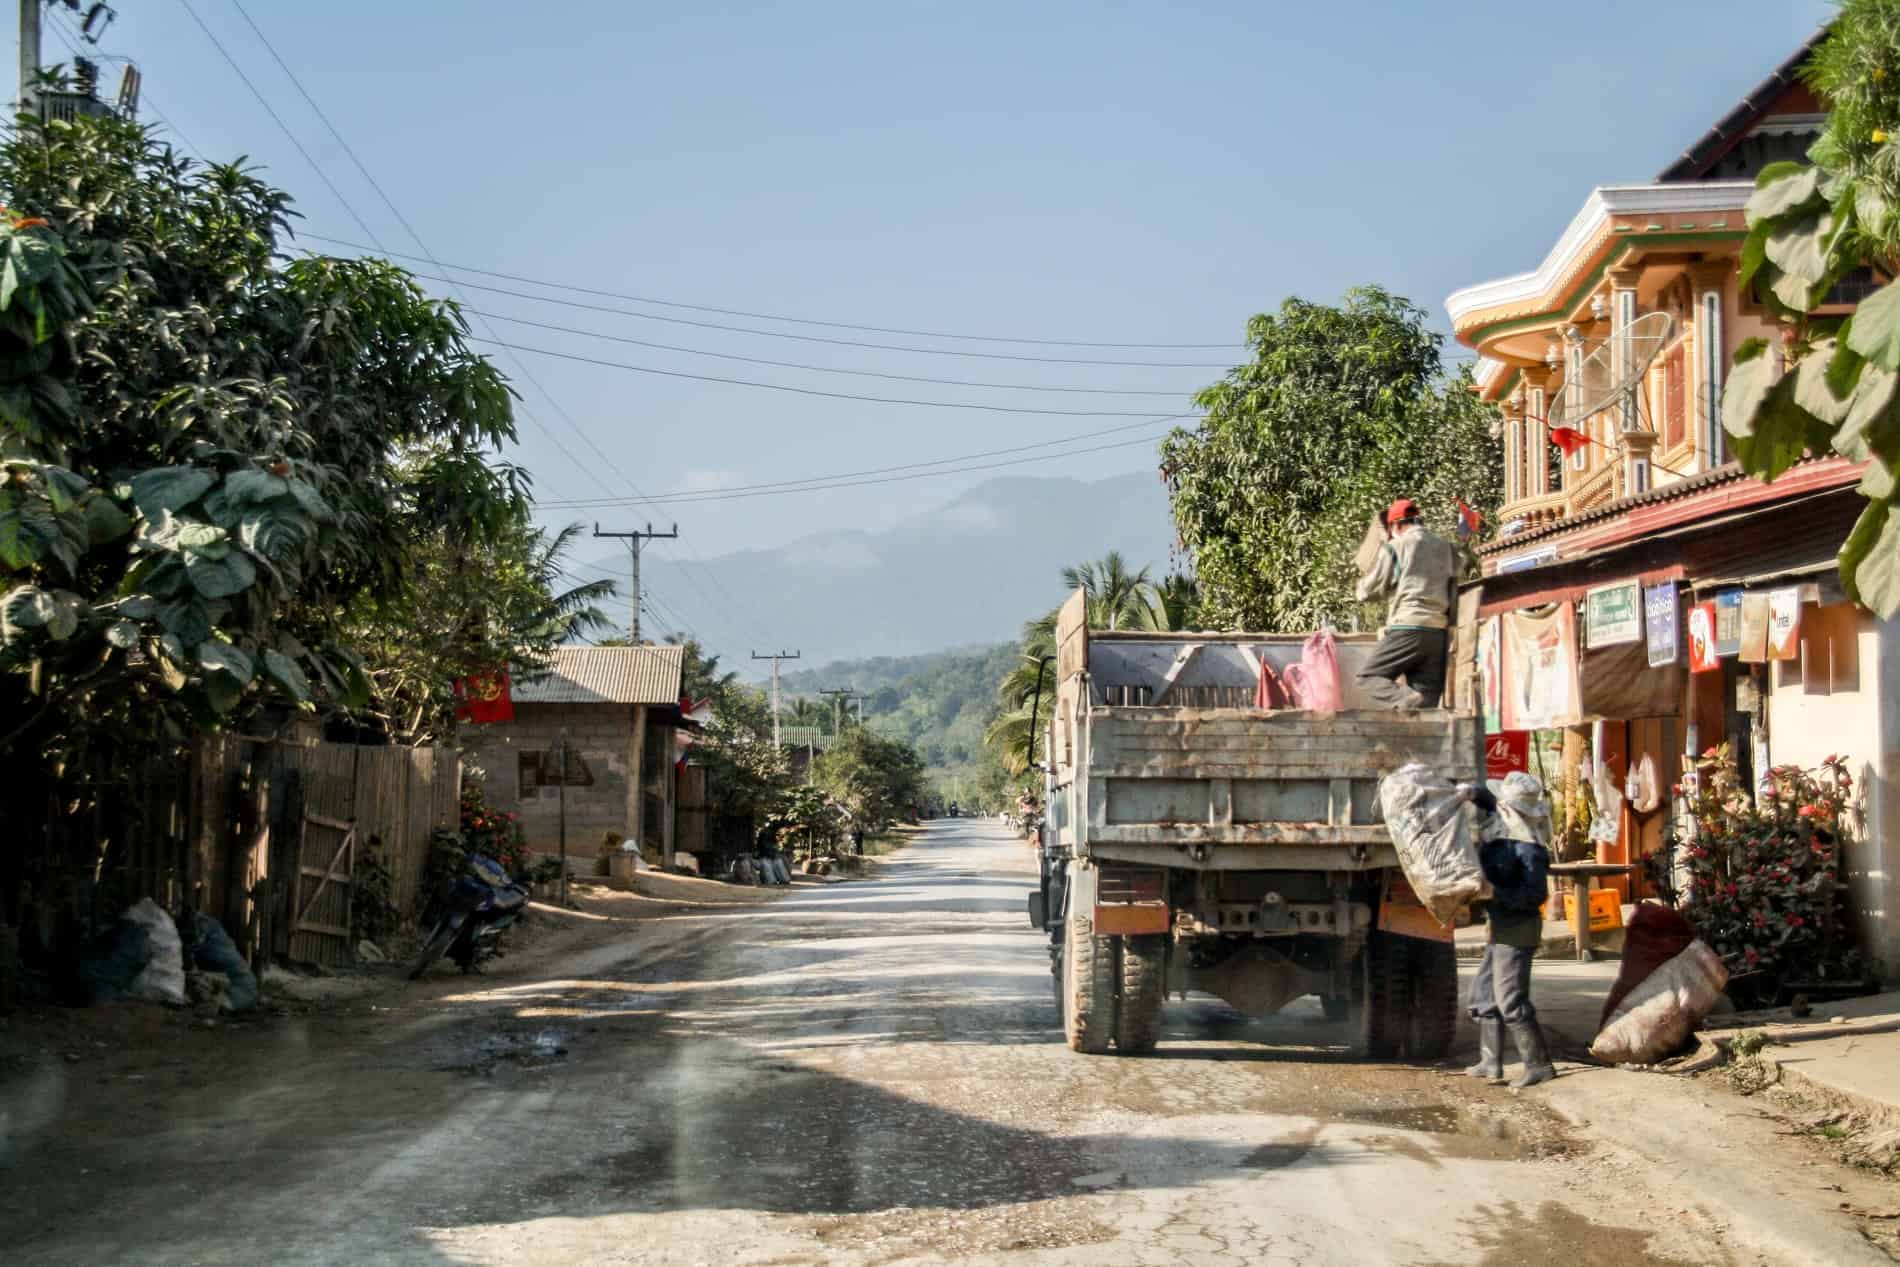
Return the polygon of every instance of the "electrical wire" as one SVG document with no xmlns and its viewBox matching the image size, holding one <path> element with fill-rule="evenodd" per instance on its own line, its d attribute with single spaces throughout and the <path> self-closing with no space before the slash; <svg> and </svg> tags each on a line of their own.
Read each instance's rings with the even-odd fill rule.
<svg viewBox="0 0 1900 1267">
<path fill-rule="evenodd" d="M 987 389 L 1120 396 L 1147 396 L 1181 398 L 1189 393 L 1176 390 L 1152 390 L 989 382 L 910 375 L 791 362 L 650 341 L 583 328 L 535 321 L 510 315 L 470 308 L 471 315 L 549 331 L 576 335 L 635 346 L 789 369 L 928 384 Z"/>
<path fill-rule="evenodd" d="M 1243 349 L 1246 344 L 1202 343 L 1112 342 L 984 335 L 850 323 L 712 306 L 562 283 L 467 265 L 444 265 L 430 256 L 428 261 L 435 267 L 605 298 L 713 314 L 863 332 L 964 341 L 1063 347 L 1142 350 L 1204 350 Z M 311 233 L 306 237 L 358 250 L 369 249 L 347 240 Z M 397 256 L 412 259 L 423 257 Z"/>
</svg>

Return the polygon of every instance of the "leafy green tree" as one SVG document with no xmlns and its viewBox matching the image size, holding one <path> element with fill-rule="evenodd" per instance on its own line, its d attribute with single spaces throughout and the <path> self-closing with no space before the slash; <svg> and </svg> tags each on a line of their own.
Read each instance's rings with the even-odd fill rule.
<svg viewBox="0 0 1900 1267">
<path fill-rule="evenodd" d="M 124 745 L 172 743 L 193 726 L 215 725 L 269 701 L 357 706 L 368 702 L 371 686 L 342 614 L 361 599 L 398 594 L 418 541 L 485 542 L 518 522 L 527 497 L 518 471 L 492 464 L 490 449 L 513 436 L 510 393 L 497 370 L 467 347 L 462 317 L 386 261 L 281 256 L 291 200 L 238 166 L 196 167 L 136 125 L 112 119 L 41 124 L 23 118 L 0 150 L 0 196 L 18 217 L 0 228 L 0 715 L 9 718 L 0 746 L 57 757 L 91 738 Z"/>
<path fill-rule="evenodd" d="M 1089 591 L 1090 627 L 1114 630 L 1144 627 L 1152 618 L 1151 597 L 1154 591 L 1147 566 L 1131 573 L 1119 552 L 1111 551 L 1101 559 L 1064 568 L 1061 574 L 1064 589 L 1071 592 L 1079 588 Z"/>
<path fill-rule="evenodd" d="M 1491 433 L 1495 410 L 1476 399 L 1467 373 L 1446 378 L 1439 335 L 1427 329 L 1424 310 L 1373 285 L 1350 290 L 1339 307 L 1288 298 L 1277 313 L 1257 315 L 1248 324 L 1252 359 L 1196 396 L 1206 414 L 1195 427 L 1176 429 L 1162 445 L 1162 465 L 1181 542 L 1193 558 L 1200 589 L 1197 617 L 1212 627 L 1304 632 L 1328 620 L 1345 626 L 1358 613 L 1352 557 L 1374 513 L 1404 495 L 1417 500 L 1428 523 L 1449 532 L 1459 499 L 1489 515 L 1501 501 L 1501 463 Z"/>
<path fill-rule="evenodd" d="M 1840 552 L 1840 574 L 1846 594 L 1886 618 L 1900 611 L 1900 347 L 1900 285 L 1890 281 L 1859 305 L 1852 318 L 1816 317 L 1812 312 L 1847 273 L 1870 266 L 1887 279 L 1900 275 L 1900 0 L 1843 0 L 1839 16 L 1806 67 L 1807 77 L 1831 107 L 1825 131 L 1808 152 L 1812 164 L 1780 163 L 1764 168 L 1745 210 L 1750 229 L 1741 258 L 1741 280 L 1784 325 L 1783 359 L 1756 338 L 1739 347 L 1722 400 L 1723 423 L 1745 468 L 1770 482 L 1806 455 L 1836 453 L 1867 466 L 1859 488 L 1868 503 Z"/>
<path fill-rule="evenodd" d="M 900 818 L 912 803 L 921 803 L 927 794 L 921 758 L 909 744 L 878 735 L 867 727 L 848 727 L 829 750 L 819 755 L 812 768 L 812 780 L 872 832 Z"/>
</svg>

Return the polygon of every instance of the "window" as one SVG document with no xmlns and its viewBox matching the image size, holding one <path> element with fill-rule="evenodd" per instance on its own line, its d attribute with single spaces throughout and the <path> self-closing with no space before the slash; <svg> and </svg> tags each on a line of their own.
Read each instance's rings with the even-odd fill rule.
<svg viewBox="0 0 1900 1267">
<path fill-rule="evenodd" d="M 562 782 L 562 759 L 559 752 L 550 750 L 521 750 L 518 754 L 518 786 L 520 796 L 525 799 L 542 788 L 558 788 Z M 583 754 L 570 745 L 566 758 L 566 784 L 570 787 L 586 787 L 594 785 L 594 778 Z"/>
<path fill-rule="evenodd" d="M 1686 350 L 1683 342 L 1678 342 L 1664 357 L 1662 370 L 1663 384 L 1663 446 L 1666 451 L 1679 447 L 1687 437 Z"/>
</svg>

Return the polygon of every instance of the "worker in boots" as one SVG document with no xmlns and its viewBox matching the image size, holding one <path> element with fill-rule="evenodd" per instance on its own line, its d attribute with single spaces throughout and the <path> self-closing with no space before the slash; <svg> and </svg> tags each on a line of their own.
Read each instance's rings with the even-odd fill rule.
<svg viewBox="0 0 1900 1267">
<path fill-rule="evenodd" d="M 1355 592 L 1362 603 L 1390 597 L 1387 620 L 1376 648 L 1360 670 L 1360 687 L 1376 706 L 1411 709 L 1437 707 L 1445 687 L 1449 647 L 1448 632 L 1460 563 L 1455 547 L 1423 527 L 1416 503 L 1407 497 L 1392 502 L 1382 516 L 1384 543 L 1369 541 L 1360 556 L 1363 574 Z"/>
<path fill-rule="evenodd" d="M 1480 1061 L 1466 1070 L 1467 1075 L 1495 1082 L 1504 1078 L 1504 1041 L 1507 1031 L 1523 1062 L 1523 1073 L 1509 1085 L 1520 1090 L 1556 1077 L 1531 998 L 1531 972 L 1544 929 L 1541 908 L 1548 896 L 1550 809 L 1542 784 L 1528 773 L 1515 772 L 1489 786 L 1469 785 L 1466 794 L 1481 813 L 1479 859 L 1493 896 L 1478 908 L 1488 925 L 1487 944 L 1471 986 L 1468 1007 L 1480 1030 Z"/>
</svg>

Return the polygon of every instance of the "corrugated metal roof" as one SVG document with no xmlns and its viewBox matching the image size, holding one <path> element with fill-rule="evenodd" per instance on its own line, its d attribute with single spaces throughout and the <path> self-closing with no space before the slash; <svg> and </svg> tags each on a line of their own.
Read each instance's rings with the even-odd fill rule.
<svg viewBox="0 0 1900 1267">
<path fill-rule="evenodd" d="M 517 703 L 583 704 L 587 703 L 677 705 L 680 699 L 684 648 L 667 644 L 618 647 L 557 647 L 547 674 L 513 683 L 512 696 Z"/>
</svg>

